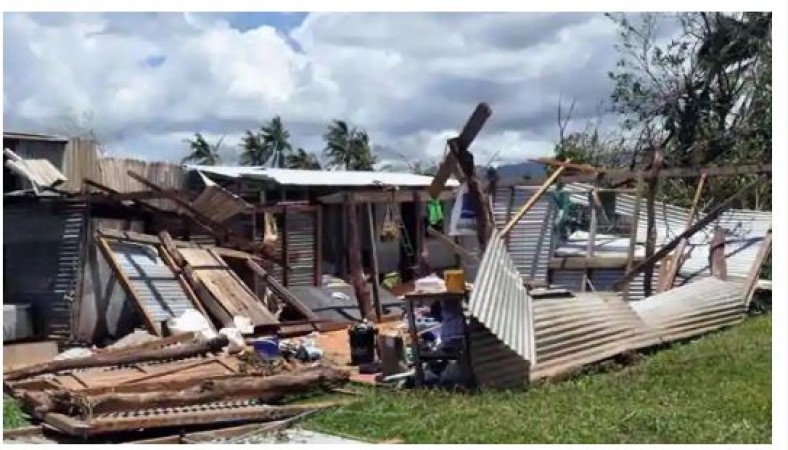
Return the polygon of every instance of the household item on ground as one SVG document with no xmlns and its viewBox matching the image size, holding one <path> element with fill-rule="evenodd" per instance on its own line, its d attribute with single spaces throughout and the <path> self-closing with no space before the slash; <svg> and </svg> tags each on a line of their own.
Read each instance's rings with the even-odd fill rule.
<svg viewBox="0 0 788 450">
<path fill-rule="evenodd" d="M 4 342 L 32 337 L 34 333 L 31 304 L 3 304 L 3 338 Z"/>
<path fill-rule="evenodd" d="M 170 319 L 167 324 L 170 334 L 178 334 L 190 332 L 198 332 L 206 339 L 210 339 L 216 336 L 216 334 L 212 329 L 210 322 L 201 313 L 194 309 L 186 309 L 180 316 Z"/>
<path fill-rule="evenodd" d="M 394 375 L 406 371 L 407 367 L 404 362 L 405 354 L 405 348 L 403 338 L 399 333 L 394 332 L 390 332 L 380 336 L 378 340 L 378 345 L 382 372 L 384 376 Z"/>
<path fill-rule="evenodd" d="M 222 328 L 218 333 L 227 337 L 229 342 L 227 349 L 228 353 L 236 353 L 240 352 L 246 348 L 246 344 L 243 337 L 241 331 L 236 328 Z"/>
<path fill-rule="evenodd" d="M 351 365 L 355 365 L 368 364 L 374 362 L 375 356 L 376 337 L 378 330 L 371 323 L 364 321 L 364 322 L 356 324 L 348 330 L 349 338 L 349 342 L 351 353 Z"/>
<path fill-rule="evenodd" d="M 463 293 L 465 290 L 465 280 L 464 271 L 460 269 L 453 269 L 449 270 L 444 270 L 444 278 L 447 292 L 459 293 Z"/>
<path fill-rule="evenodd" d="M 281 357 L 279 345 L 279 338 L 274 336 L 264 338 L 254 341 L 253 346 L 256 353 L 264 360 L 274 360 Z"/>
</svg>

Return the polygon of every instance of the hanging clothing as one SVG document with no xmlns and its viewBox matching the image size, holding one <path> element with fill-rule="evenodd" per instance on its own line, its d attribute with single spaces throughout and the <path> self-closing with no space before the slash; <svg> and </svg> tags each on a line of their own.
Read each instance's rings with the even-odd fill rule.
<svg viewBox="0 0 788 450">
<path fill-rule="evenodd" d="M 427 205 L 427 213 L 428 221 L 430 225 L 435 226 L 443 221 L 444 218 L 442 204 L 439 200 L 435 199 L 431 199 Z"/>
</svg>

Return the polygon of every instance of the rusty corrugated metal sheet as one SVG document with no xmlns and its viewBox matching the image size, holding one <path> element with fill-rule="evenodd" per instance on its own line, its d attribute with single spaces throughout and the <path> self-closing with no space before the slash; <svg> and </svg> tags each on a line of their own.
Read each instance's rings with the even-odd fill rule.
<svg viewBox="0 0 788 450">
<path fill-rule="evenodd" d="M 743 320 L 747 312 L 741 284 L 710 277 L 687 285 L 679 287 L 631 304 L 633 311 L 642 319 L 645 324 L 657 333 L 662 341 L 667 342 L 699 335 L 723 327 L 735 324 Z"/>
<path fill-rule="evenodd" d="M 489 241 L 478 270 L 468 308 L 471 315 L 475 318 L 502 342 L 522 358 L 533 363 L 536 356 L 533 327 L 531 299 L 512 260 L 507 251 L 503 241 L 497 231 L 494 231 Z"/>
<path fill-rule="evenodd" d="M 316 278 L 315 230 L 316 213 L 312 211 L 288 211 L 286 221 L 287 230 L 286 234 L 287 238 L 288 254 L 298 256 L 290 265 L 292 271 L 288 276 L 288 286 L 314 286 Z"/>
<path fill-rule="evenodd" d="M 572 297 L 534 299 L 534 324 L 536 340 L 537 364 L 531 369 L 531 379 L 538 379 L 552 376 L 578 368 L 584 365 L 600 361 L 626 351 L 644 347 L 658 342 L 657 337 L 653 335 L 643 322 L 627 303 L 616 298 L 604 298 L 598 295 L 589 293 L 579 293 Z"/>
<path fill-rule="evenodd" d="M 555 213 L 554 205 L 547 196 L 543 196 L 521 219 L 513 228 L 506 240 L 507 248 L 516 266 L 523 278 L 530 280 L 547 281 L 548 267 L 554 243 L 553 234 L 553 225 Z M 537 191 L 538 187 L 531 186 L 499 187 L 495 192 L 493 200 L 493 213 L 496 226 L 500 231 L 508 222 L 511 215 L 524 205 L 529 198 Z"/>
</svg>

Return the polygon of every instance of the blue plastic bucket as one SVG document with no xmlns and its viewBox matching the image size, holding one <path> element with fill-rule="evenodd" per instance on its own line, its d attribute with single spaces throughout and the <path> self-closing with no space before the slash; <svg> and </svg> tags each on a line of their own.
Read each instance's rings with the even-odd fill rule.
<svg viewBox="0 0 788 450">
<path fill-rule="evenodd" d="M 271 337 L 258 340 L 253 342 L 253 347 L 255 351 L 262 359 L 269 360 L 273 360 L 277 359 L 281 356 L 279 348 L 279 338 L 275 337 Z"/>
</svg>

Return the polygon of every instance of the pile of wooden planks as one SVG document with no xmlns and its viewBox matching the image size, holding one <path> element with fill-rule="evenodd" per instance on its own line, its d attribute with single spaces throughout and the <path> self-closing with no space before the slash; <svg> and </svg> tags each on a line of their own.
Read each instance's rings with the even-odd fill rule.
<svg viewBox="0 0 788 450">
<path fill-rule="evenodd" d="M 274 374 L 248 363 L 239 356 L 221 353 L 227 339 L 200 340 L 192 332 L 122 349 L 101 351 L 89 357 L 54 361 L 21 368 L 4 374 L 5 392 L 18 399 L 33 418 L 66 435 L 83 437 L 104 436 L 125 432 L 176 427 L 183 429 L 207 424 L 226 425 L 241 422 L 278 420 L 332 405 L 328 404 L 272 405 L 287 396 L 315 389 L 332 387 L 347 382 L 347 372 L 328 367 L 293 368 L 284 366 Z"/>
</svg>

